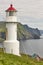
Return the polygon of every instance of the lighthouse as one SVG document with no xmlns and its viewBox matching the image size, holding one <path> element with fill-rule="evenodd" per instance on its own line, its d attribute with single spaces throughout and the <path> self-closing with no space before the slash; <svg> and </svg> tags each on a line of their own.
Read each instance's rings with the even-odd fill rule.
<svg viewBox="0 0 43 65">
<path fill-rule="evenodd" d="M 6 30 L 7 28 L 6 35 L 6 40 L 4 42 L 4 52 L 7 53 L 18 55 L 20 55 L 19 48 L 19 41 L 17 39 L 17 18 L 16 13 L 17 15 L 17 10 L 14 8 L 12 4 L 10 6 L 6 11 L 6 21 L 5 19 L 6 23 L 5 21 L 6 25 Z"/>
</svg>

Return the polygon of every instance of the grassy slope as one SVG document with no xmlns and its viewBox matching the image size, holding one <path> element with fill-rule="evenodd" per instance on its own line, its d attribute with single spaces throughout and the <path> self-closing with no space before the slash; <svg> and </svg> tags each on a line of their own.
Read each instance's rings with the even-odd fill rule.
<svg viewBox="0 0 43 65">
<path fill-rule="evenodd" d="M 38 61 L 30 57 L 25 55 L 21 55 L 21 57 L 15 55 L 9 54 L 0 53 L 0 65 L 43 65 L 43 61 L 38 62 Z"/>
</svg>

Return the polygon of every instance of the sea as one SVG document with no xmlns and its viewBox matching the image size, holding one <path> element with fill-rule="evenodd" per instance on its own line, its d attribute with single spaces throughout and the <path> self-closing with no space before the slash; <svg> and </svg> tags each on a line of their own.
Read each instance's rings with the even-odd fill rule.
<svg viewBox="0 0 43 65">
<path fill-rule="evenodd" d="M 43 34 L 39 37 L 42 39 L 33 39 L 25 40 L 20 42 L 20 49 L 21 53 L 24 53 L 30 55 L 36 54 L 43 58 Z"/>
</svg>

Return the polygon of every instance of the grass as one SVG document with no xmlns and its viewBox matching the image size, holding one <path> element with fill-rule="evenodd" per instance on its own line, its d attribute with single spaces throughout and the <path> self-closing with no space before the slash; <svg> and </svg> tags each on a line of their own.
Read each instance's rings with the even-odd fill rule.
<svg viewBox="0 0 43 65">
<path fill-rule="evenodd" d="M 30 56 L 25 55 L 21 55 L 20 57 L 15 55 L 9 54 L 4 53 L 0 52 L 0 65 L 43 65 L 43 61 L 39 61 L 39 62 L 35 59 L 30 57 Z"/>
<path fill-rule="evenodd" d="M 0 28 L 0 32 L 6 32 L 6 28 L 2 27 L 4 28 Z"/>
</svg>

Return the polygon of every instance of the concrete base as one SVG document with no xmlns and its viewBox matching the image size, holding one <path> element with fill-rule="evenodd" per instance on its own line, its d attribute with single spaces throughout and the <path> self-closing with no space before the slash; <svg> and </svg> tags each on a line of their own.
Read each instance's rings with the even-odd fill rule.
<svg viewBox="0 0 43 65">
<path fill-rule="evenodd" d="M 14 54 L 20 56 L 20 55 L 19 51 L 20 53 L 19 49 L 19 45 L 20 47 L 19 42 L 18 40 L 13 41 L 15 40 L 7 40 L 5 41 L 4 42 L 4 52 L 7 53 Z"/>
</svg>

